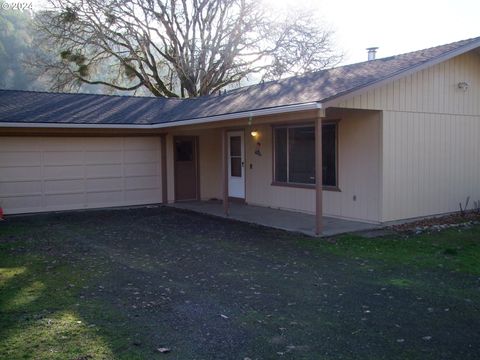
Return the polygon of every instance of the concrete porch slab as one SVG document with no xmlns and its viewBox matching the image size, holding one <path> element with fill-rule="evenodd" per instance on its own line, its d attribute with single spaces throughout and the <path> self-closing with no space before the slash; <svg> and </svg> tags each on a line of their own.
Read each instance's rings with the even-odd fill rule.
<svg viewBox="0 0 480 360">
<path fill-rule="evenodd" d="M 303 233 L 311 236 L 315 236 L 315 216 L 308 214 L 257 206 L 234 203 L 230 203 L 230 213 L 228 217 L 224 214 L 222 202 L 218 201 L 193 201 L 191 202 L 181 202 L 170 204 L 169 206 L 221 217 L 233 219 L 241 221 L 289 231 Z M 346 233 L 370 230 L 379 228 L 382 226 L 374 224 L 328 217 L 323 217 L 323 222 L 324 228 L 322 236 L 331 236 Z"/>
</svg>

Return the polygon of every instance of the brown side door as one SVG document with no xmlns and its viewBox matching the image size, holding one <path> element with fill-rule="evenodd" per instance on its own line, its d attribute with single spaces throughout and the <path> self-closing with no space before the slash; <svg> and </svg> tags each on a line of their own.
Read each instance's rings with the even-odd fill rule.
<svg viewBox="0 0 480 360">
<path fill-rule="evenodd" d="M 199 175 L 198 162 L 198 138 L 193 136 L 183 136 L 181 137 L 174 137 L 174 155 L 175 199 L 176 201 L 199 200 L 199 183 L 198 179 Z"/>
</svg>

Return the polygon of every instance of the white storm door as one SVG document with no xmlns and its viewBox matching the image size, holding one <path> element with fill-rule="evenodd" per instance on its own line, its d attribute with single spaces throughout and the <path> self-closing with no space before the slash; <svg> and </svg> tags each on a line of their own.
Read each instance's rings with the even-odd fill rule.
<svg viewBox="0 0 480 360">
<path fill-rule="evenodd" d="M 244 131 L 233 131 L 228 133 L 228 193 L 229 197 L 245 199 L 245 174 L 244 143 Z"/>
</svg>

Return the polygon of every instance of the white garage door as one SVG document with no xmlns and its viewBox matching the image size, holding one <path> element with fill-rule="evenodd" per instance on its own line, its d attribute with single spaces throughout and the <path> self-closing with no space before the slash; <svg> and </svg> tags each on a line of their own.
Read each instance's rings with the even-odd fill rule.
<svg viewBox="0 0 480 360">
<path fill-rule="evenodd" d="M 7 214 L 74 209 L 144 204 L 161 202 L 160 149 L 160 139 L 156 137 L 0 137 L 0 204 Z"/>
</svg>

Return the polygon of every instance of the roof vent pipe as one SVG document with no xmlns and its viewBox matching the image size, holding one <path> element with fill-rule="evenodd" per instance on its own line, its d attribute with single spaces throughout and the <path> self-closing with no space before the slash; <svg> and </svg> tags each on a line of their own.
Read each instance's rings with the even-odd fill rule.
<svg viewBox="0 0 480 360">
<path fill-rule="evenodd" d="M 375 60 L 376 56 L 376 54 L 378 47 L 371 47 L 366 49 L 368 52 L 368 61 Z"/>
</svg>

